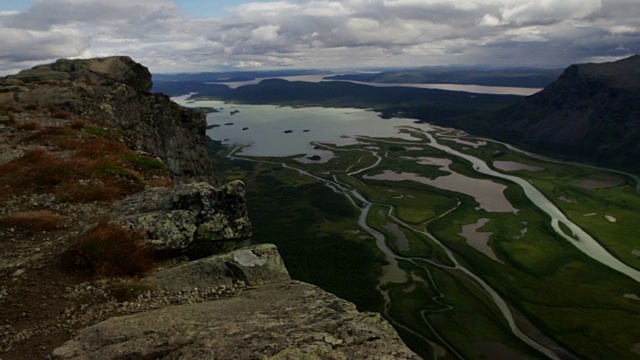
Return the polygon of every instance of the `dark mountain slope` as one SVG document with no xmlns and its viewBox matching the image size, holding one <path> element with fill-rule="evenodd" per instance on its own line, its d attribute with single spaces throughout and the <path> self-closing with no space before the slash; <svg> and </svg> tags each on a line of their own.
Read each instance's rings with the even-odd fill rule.
<svg viewBox="0 0 640 360">
<path fill-rule="evenodd" d="M 581 160 L 636 170 L 640 169 L 640 119 L 640 56 L 635 56 L 610 63 L 573 65 L 567 68 L 559 78 L 542 91 L 527 98 L 521 103 L 499 112 L 489 121 L 491 125 L 482 131 L 489 135 L 544 152 L 557 153 Z"/>
</svg>

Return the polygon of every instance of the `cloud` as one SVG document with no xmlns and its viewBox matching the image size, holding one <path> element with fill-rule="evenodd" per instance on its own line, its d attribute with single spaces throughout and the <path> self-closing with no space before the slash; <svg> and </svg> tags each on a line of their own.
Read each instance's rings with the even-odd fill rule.
<svg viewBox="0 0 640 360">
<path fill-rule="evenodd" d="M 253 40 L 260 42 L 273 42 L 279 39 L 278 31 L 280 30 L 280 25 L 265 25 L 254 29 L 251 32 L 251 36 Z"/>
<path fill-rule="evenodd" d="M 0 12 L 0 70 L 14 69 L 16 65 L 62 57 L 95 56 L 127 54 L 158 72 L 214 70 L 224 68 L 403 66 L 462 64 L 481 64 L 562 67 L 570 63 L 640 52 L 640 4 L 635 0 L 323 0 L 288 0 L 246 3 L 229 8 L 230 15 L 225 18 L 187 17 L 174 2 L 167 0 L 121 0 L 99 1 L 77 0 L 40 0 L 23 12 Z"/>
<path fill-rule="evenodd" d="M 56 25 L 66 25 L 70 23 L 85 23 L 111 25 L 117 25 L 130 24 L 134 22 L 152 21 L 159 19 L 175 17 L 180 11 L 176 4 L 168 0 L 120 0 L 98 1 L 76 0 L 42 0 L 37 2 L 25 12 L 17 14 L 8 24 L 9 26 L 30 29 L 47 30 Z"/>
<path fill-rule="evenodd" d="M 77 56 L 89 48 L 89 38 L 86 36 L 72 29 L 54 27 L 48 31 L 29 30 L 21 29 L 0 27 L 0 32 L 2 35 L 0 38 L 0 48 L 2 51 L 0 54 L 0 59 L 4 61 L 13 61 L 18 62 L 36 60 L 43 60 L 58 57 L 68 57 Z"/>
<path fill-rule="evenodd" d="M 527 25 L 536 24 L 546 24 L 578 19 L 582 19 L 600 10 L 602 6 L 602 0 L 564 0 L 560 1 L 552 0 L 529 0 L 525 1 L 514 1 L 513 3 L 506 5 L 501 14 L 503 19 L 508 22 Z"/>
</svg>

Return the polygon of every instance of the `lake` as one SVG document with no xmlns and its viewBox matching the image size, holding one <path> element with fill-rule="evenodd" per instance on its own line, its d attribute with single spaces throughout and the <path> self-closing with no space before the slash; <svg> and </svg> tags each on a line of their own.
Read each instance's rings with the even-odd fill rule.
<svg viewBox="0 0 640 360">
<path fill-rule="evenodd" d="M 222 141 L 226 144 L 236 144 L 245 146 L 240 154 L 255 156 L 272 156 L 277 157 L 294 155 L 319 156 L 326 156 L 326 152 L 314 148 L 313 141 L 342 145 L 357 143 L 356 135 L 387 138 L 400 138 L 410 140 L 417 140 L 409 135 L 399 132 L 398 126 L 414 125 L 415 119 L 381 119 L 376 112 L 361 109 L 343 108 L 324 108 L 318 107 L 296 108 L 271 105 L 258 105 L 226 104 L 221 101 L 203 101 L 191 102 L 187 101 L 188 95 L 172 98 L 175 102 L 188 107 L 205 107 L 217 109 L 221 112 L 207 114 L 207 124 L 216 126 L 206 131 L 212 139 Z"/>
</svg>

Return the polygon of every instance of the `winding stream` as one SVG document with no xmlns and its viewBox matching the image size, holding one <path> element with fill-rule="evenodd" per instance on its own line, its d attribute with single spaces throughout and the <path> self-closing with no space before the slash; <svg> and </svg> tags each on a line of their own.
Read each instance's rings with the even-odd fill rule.
<svg viewBox="0 0 640 360">
<path fill-rule="evenodd" d="M 414 128 L 409 128 L 424 134 L 430 141 L 429 146 L 433 147 L 455 156 L 469 161 L 477 172 L 493 177 L 504 179 L 520 186 L 529 200 L 545 213 L 551 217 L 551 224 L 554 230 L 562 237 L 588 256 L 609 267 L 621 273 L 626 275 L 637 282 L 640 282 L 640 272 L 622 262 L 608 252 L 593 238 L 581 228 L 572 222 L 548 199 L 537 189 L 527 181 L 518 177 L 501 173 L 492 169 L 483 161 L 470 155 L 460 152 L 442 144 L 438 143 L 434 136 L 428 131 L 436 130 L 429 125 L 424 125 L 428 128 L 425 130 Z M 568 228 L 573 234 L 565 234 L 560 227 L 560 222 Z"/>
</svg>

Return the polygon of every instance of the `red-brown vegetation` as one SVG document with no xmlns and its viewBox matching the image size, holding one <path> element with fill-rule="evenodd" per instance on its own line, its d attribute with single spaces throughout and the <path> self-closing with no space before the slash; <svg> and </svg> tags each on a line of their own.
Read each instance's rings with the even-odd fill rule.
<svg viewBox="0 0 640 360">
<path fill-rule="evenodd" d="M 85 127 L 87 124 L 85 121 L 78 119 L 74 120 L 69 124 L 70 129 L 71 128 L 77 130 L 79 130 Z"/>
<path fill-rule="evenodd" d="M 145 237 L 143 233 L 124 228 L 119 225 L 103 220 L 92 228 L 78 236 L 71 245 L 63 254 L 61 260 L 64 267 L 69 270 L 82 272 L 99 277 L 120 276 L 136 276 L 149 272 L 154 269 L 155 265 L 152 248 L 145 242 Z"/>
<path fill-rule="evenodd" d="M 21 212 L 12 214 L 4 217 L 0 217 L 0 227 L 9 228 L 13 228 L 20 231 L 32 232 L 47 231 L 54 231 L 60 229 L 65 225 L 66 219 L 65 217 L 54 213 L 50 211 L 31 211 L 27 212 Z"/>
<path fill-rule="evenodd" d="M 56 110 L 52 112 L 52 116 L 55 118 L 62 119 L 68 119 L 72 117 L 73 115 L 72 113 L 67 111 L 61 110 Z"/>
<path fill-rule="evenodd" d="M 15 127 L 16 129 L 21 130 L 31 131 L 36 130 L 40 127 L 39 123 L 38 123 L 34 121 L 29 121 L 31 122 L 24 122 L 16 124 Z"/>
</svg>

